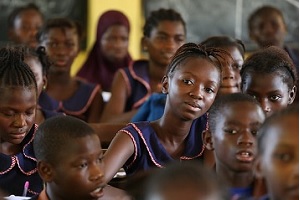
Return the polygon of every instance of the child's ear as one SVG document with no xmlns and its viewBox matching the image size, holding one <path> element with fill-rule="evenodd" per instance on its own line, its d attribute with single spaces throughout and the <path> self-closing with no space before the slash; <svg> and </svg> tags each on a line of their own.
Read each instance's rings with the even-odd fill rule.
<svg viewBox="0 0 300 200">
<path fill-rule="evenodd" d="M 166 76 L 165 75 L 162 79 L 162 93 L 167 94 L 168 92 L 168 88 L 169 86 L 168 81 L 168 77 Z"/>
<path fill-rule="evenodd" d="M 142 37 L 141 42 L 142 50 L 143 52 L 147 52 L 148 50 L 148 38 L 146 37 Z"/>
<path fill-rule="evenodd" d="M 289 91 L 289 97 L 288 104 L 292 104 L 296 96 L 297 88 L 294 84 L 293 88 Z"/>
<path fill-rule="evenodd" d="M 53 167 L 48 163 L 44 161 L 38 161 L 37 166 L 39 174 L 45 183 L 46 182 L 51 182 L 53 179 Z"/>
<path fill-rule="evenodd" d="M 213 151 L 214 149 L 212 139 L 212 135 L 210 130 L 204 130 L 202 133 L 202 139 L 206 148 L 207 149 Z"/>
<path fill-rule="evenodd" d="M 46 77 L 47 76 L 43 76 L 43 89 L 46 89 L 48 81 Z"/>
</svg>

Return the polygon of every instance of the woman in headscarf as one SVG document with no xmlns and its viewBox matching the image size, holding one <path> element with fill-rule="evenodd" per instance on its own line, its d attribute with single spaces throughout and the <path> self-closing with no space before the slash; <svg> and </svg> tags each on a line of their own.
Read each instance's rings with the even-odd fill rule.
<svg viewBox="0 0 300 200">
<path fill-rule="evenodd" d="M 89 82 L 94 83 L 100 84 L 103 91 L 110 91 L 113 78 L 116 71 L 121 68 L 128 67 L 132 60 L 129 54 L 128 49 L 130 27 L 128 19 L 124 14 L 119 11 L 114 10 L 110 10 L 101 15 L 98 22 L 96 39 L 95 43 L 84 64 L 81 68 L 77 74 L 77 76 L 82 78 Z"/>
</svg>

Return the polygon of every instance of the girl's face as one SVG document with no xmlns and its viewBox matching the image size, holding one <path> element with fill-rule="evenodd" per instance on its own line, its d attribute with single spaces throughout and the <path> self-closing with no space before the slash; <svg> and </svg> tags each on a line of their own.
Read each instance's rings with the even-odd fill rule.
<svg viewBox="0 0 300 200">
<path fill-rule="evenodd" d="M 75 29 L 73 28 L 51 28 L 45 36 L 43 42 L 42 40 L 42 45 L 46 47 L 46 52 L 52 62 L 54 62 L 53 66 L 51 66 L 50 70 L 69 71 L 71 67 L 71 66 L 79 51 L 79 40 L 78 35 Z"/>
<path fill-rule="evenodd" d="M 239 172 L 243 171 L 247 172 L 252 171 L 255 157 L 256 155 L 256 136 L 257 132 L 264 120 L 265 116 L 262 110 L 259 106 L 249 102 L 235 102 L 225 107 L 220 111 L 220 115 L 218 118 L 218 123 L 216 124 L 215 131 L 212 135 L 212 145 L 214 149 L 215 156 L 217 165 L 220 169 L 225 168 L 227 170 Z"/>
<path fill-rule="evenodd" d="M 143 37 L 143 44 L 144 48 L 148 51 L 149 55 L 150 62 L 166 67 L 171 60 L 171 58 L 179 47 L 184 44 L 185 40 L 185 30 L 183 24 L 179 21 L 160 21 L 158 26 L 153 29 L 150 34 L 150 37 Z"/>
<path fill-rule="evenodd" d="M 216 66 L 207 60 L 203 58 L 199 58 L 191 57 L 193 58 L 188 58 L 179 66 L 178 66 L 170 77 L 163 77 L 163 91 L 168 93 L 166 105 L 166 109 L 170 110 L 181 119 L 190 120 L 194 120 L 202 115 L 207 112 L 213 102 L 218 91 L 219 86 L 220 82 L 220 73 Z"/>
<path fill-rule="evenodd" d="M 1 141 L 3 141 L 14 144 L 20 144 L 29 131 L 33 125 L 35 120 L 37 101 L 37 95 L 35 87 L 28 88 L 20 87 L 10 87 L 8 88 L 1 88 L 0 102 L 0 133 Z"/>
<path fill-rule="evenodd" d="M 102 158 L 103 160 L 103 155 L 100 143 L 98 136 L 96 134 L 83 137 L 77 138 L 67 143 L 65 151 L 61 152 L 58 158 L 60 163 L 52 167 L 53 173 L 51 184 L 54 186 L 51 188 L 58 188 L 53 192 L 54 196 L 51 197 L 55 199 L 60 196 L 64 199 L 97 199 L 103 196 L 103 187 L 105 186 L 103 165 Z M 78 188 L 75 191 L 74 188 Z"/>
<path fill-rule="evenodd" d="M 38 43 L 36 36 L 37 33 L 41 27 L 43 23 L 43 20 L 41 14 L 35 10 L 31 9 L 22 12 L 17 16 L 14 22 L 14 25 L 12 29 L 9 33 L 12 40 L 18 44 L 23 44 L 30 47 L 35 49 L 37 47 Z"/>
<path fill-rule="evenodd" d="M 43 75 L 42 69 L 42 65 L 38 59 L 39 58 L 33 57 L 29 57 L 25 58 L 25 63 L 28 64 L 28 65 L 33 72 L 34 73 L 37 84 L 38 90 L 38 96 L 39 96 L 42 90 L 44 85 L 46 84 L 47 80 L 46 76 Z"/>
<path fill-rule="evenodd" d="M 276 111 L 280 110 L 286 107 L 294 101 L 289 97 L 293 96 L 289 90 L 287 83 L 284 83 L 281 76 L 276 73 L 264 74 L 253 73 L 249 73 L 249 75 L 245 76 L 245 80 L 243 80 L 243 93 L 246 93 L 256 98 L 261 105 L 267 116 L 269 116 Z"/>
<path fill-rule="evenodd" d="M 299 199 L 299 115 L 289 115 L 273 123 L 272 124 L 265 134 L 268 134 L 265 139 L 266 143 L 267 143 L 264 147 L 264 152 L 259 156 L 258 161 L 258 165 L 257 169 L 259 173 L 265 178 L 267 184 L 267 188 L 270 195 L 271 199 L 288 199 L 293 200 Z"/>
<path fill-rule="evenodd" d="M 240 52 L 237 47 L 228 47 L 226 48 L 222 48 L 225 50 L 230 54 L 233 59 L 233 61 L 229 58 L 226 55 L 226 61 L 225 59 L 222 63 L 222 80 L 221 85 L 219 90 L 219 94 L 224 94 L 235 93 L 240 92 L 241 80 L 240 72 L 242 65 L 244 61 L 242 54 Z"/>
<path fill-rule="evenodd" d="M 286 34 L 286 27 L 282 18 L 278 13 L 273 11 L 274 12 L 266 12 L 255 18 L 253 22 L 253 28 L 250 32 L 250 38 L 254 40 L 261 47 L 265 47 L 273 45 L 276 46 L 282 46 L 284 41 L 284 38 Z"/>
<path fill-rule="evenodd" d="M 111 25 L 105 32 L 102 37 L 100 42 L 100 46 L 101 50 L 105 56 L 108 60 L 114 63 L 121 62 L 125 58 L 128 53 L 129 35 L 128 29 L 124 26 L 120 25 Z"/>
</svg>

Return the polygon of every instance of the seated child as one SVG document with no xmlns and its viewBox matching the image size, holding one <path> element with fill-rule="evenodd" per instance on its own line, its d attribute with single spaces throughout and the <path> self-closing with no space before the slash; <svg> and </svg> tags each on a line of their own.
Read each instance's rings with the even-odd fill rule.
<svg viewBox="0 0 300 200">
<path fill-rule="evenodd" d="M 146 182 L 145 200 L 185 200 L 183 199 L 192 200 L 198 200 L 203 199 L 210 200 L 223 200 L 228 199 L 228 194 L 226 190 L 226 186 L 222 184 L 217 179 L 214 173 L 203 166 L 196 163 L 177 163 L 169 165 L 165 169 L 157 170 L 153 173 Z"/>
<path fill-rule="evenodd" d="M 47 87 L 41 94 L 39 98 L 39 104 L 43 109 L 62 112 L 68 115 L 71 115 L 79 118 L 87 122 L 99 122 L 102 111 L 104 105 L 100 86 L 95 84 L 88 83 L 70 76 L 70 72 L 72 64 L 79 52 L 79 46 L 81 35 L 81 31 L 78 25 L 74 22 L 66 18 L 56 18 L 47 20 L 45 24 L 40 31 L 38 35 L 40 45 L 45 46 L 46 53 L 53 64 L 51 66 L 49 70 Z"/>
<path fill-rule="evenodd" d="M 224 51 L 212 48 L 208 48 L 192 43 L 187 43 L 180 47 L 175 54 L 170 63 L 162 82 L 163 93 L 167 94 L 165 110 L 163 116 L 156 121 L 131 123 L 117 133 L 105 154 L 104 158 L 106 175 L 105 176 L 106 182 L 110 180 L 122 166 L 128 175 L 132 175 L 139 171 L 147 170 L 154 167 L 163 168 L 165 164 L 178 160 L 185 161 L 196 159 L 196 160 L 203 161 L 202 155 L 205 148 L 202 144 L 202 138 L 200 133 L 205 129 L 207 116 L 205 114 L 210 107 L 214 100 L 219 88 L 221 79 L 221 70 L 219 64 L 222 57 L 220 57 Z M 200 122 L 197 130 L 193 130 L 192 123 L 198 117 Z"/>
<path fill-rule="evenodd" d="M 269 116 L 274 112 L 283 108 L 284 108 L 293 103 L 296 96 L 298 83 L 298 78 L 296 70 L 290 58 L 287 53 L 283 50 L 274 46 L 273 46 L 260 50 L 254 53 L 246 59 L 244 63 L 241 71 L 242 81 L 242 92 L 250 95 L 257 99 L 267 116 Z"/>
<path fill-rule="evenodd" d="M 85 122 L 77 118 L 70 116 L 59 116 L 48 119 L 40 125 L 33 143 L 35 150 L 34 150 L 37 160 L 38 171 L 45 183 L 45 188 L 40 194 L 32 199 L 45 200 L 49 199 L 58 200 L 64 200 L 105 199 L 129 199 L 125 192 L 119 189 L 106 185 L 104 177 L 104 170 L 103 155 L 99 138 L 92 128 Z"/>
<path fill-rule="evenodd" d="M 299 200 L 299 107 L 295 105 L 290 107 L 289 107 L 275 113 L 264 122 L 258 133 L 257 139 L 258 141 L 258 154 L 255 167 L 257 176 L 264 178 L 267 186 L 268 196 L 263 199 L 268 200 Z"/>
<path fill-rule="evenodd" d="M 29 181 L 29 186 L 27 195 L 32 196 L 42 191 L 43 186 L 43 182 L 37 171 L 35 155 L 34 155 L 32 142 L 37 128 L 35 124 L 36 109 L 38 101 L 38 96 L 37 85 L 34 73 L 30 69 L 23 59 L 24 55 L 20 48 L 8 47 L 0 49 L 0 119 L 0 189 L 8 195 L 22 196 L 25 183 Z"/>
<path fill-rule="evenodd" d="M 254 196 L 256 197 L 261 196 L 265 193 L 262 181 L 255 179 L 254 172 L 254 161 L 256 157 L 256 135 L 261 125 L 265 119 L 265 115 L 261 107 L 257 101 L 249 95 L 240 93 L 236 93 L 232 94 L 224 95 L 216 99 L 209 111 L 209 129 L 203 132 L 207 149 L 214 151 L 216 173 L 218 178 L 226 184 L 230 189 L 230 193 L 233 199 L 244 198 Z"/>
</svg>

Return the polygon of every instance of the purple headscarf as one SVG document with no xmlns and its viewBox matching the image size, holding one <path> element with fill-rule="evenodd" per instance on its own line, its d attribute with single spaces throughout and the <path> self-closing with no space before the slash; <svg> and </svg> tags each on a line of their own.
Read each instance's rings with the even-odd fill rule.
<svg viewBox="0 0 300 200">
<path fill-rule="evenodd" d="M 89 54 L 86 61 L 77 74 L 77 76 L 86 79 L 88 82 L 100 84 L 104 91 L 110 91 L 111 85 L 115 72 L 120 68 L 128 67 L 131 61 L 132 61 L 131 57 L 128 52 L 127 54 L 122 62 L 117 64 L 109 61 L 105 57 L 103 53 L 99 44 L 103 35 L 107 29 L 111 26 L 116 24 L 125 26 L 128 30 L 129 33 L 130 27 L 128 19 L 124 14 L 119 11 L 114 10 L 110 10 L 101 15 L 99 19 L 97 27 L 96 40 L 94 44 L 92 49 Z"/>
</svg>

